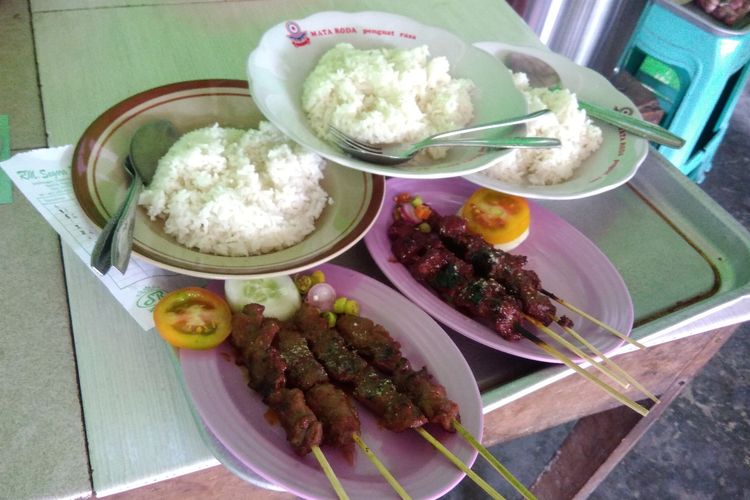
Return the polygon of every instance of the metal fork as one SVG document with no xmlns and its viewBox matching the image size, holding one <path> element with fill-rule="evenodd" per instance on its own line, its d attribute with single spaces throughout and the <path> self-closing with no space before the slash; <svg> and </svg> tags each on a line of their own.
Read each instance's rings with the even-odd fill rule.
<svg viewBox="0 0 750 500">
<path fill-rule="evenodd" d="M 414 144 L 390 145 L 373 145 L 354 139 L 333 126 L 329 126 L 329 131 L 338 147 L 353 156 L 369 162 L 387 165 L 393 165 L 406 162 L 415 156 L 419 150 L 429 147 L 484 147 L 496 149 L 515 148 L 537 148 L 560 147 L 559 139 L 532 137 L 509 137 L 473 139 L 466 139 L 454 138 L 460 135 L 497 128 L 502 128 L 526 122 L 550 112 L 546 109 L 526 115 L 501 121 L 482 124 L 467 128 L 450 131 L 434 135 Z"/>
</svg>

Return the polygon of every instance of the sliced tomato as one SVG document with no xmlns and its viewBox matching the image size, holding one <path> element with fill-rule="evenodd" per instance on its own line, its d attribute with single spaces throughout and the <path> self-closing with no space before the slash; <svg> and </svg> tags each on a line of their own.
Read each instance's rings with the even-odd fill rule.
<svg viewBox="0 0 750 500">
<path fill-rule="evenodd" d="M 499 192 L 485 188 L 480 188 L 473 193 L 463 206 L 460 213 L 466 220 L 469 231 L 482 236 L 487 242 L 493 245 L 501 245 L 519 240 L 527 234 L 530 222 L 530 213 L 528 204 L 525 198 Z"/>
<path fill-rule="evenodd" d="M 227 338 L 231 331 L 231 320 L 232 314 L 228 304 L 222 297 L 207 289 L 195 287 L 190 287 L 176 290 L 164 296 L 157 304 L 154 310 L 153 315 L 157 331 L 168 342 L 176 347 L 192 349 L 210 349 L 220 344 Z"/>
</svg>

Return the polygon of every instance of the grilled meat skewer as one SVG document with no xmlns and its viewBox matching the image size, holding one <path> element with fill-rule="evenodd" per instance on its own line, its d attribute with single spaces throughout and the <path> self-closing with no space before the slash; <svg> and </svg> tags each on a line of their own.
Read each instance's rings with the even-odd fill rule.
<svg viewBox="0 0 750 500">
<path fill-rule="evenodd" d="M 355 443 L 352 435 L 360 433 L 360 422 L 357 412 L 350 399 L 342 390 L 332 385 L 324 368 L 313 356 L 304 338 L 292 324 L 269 318 L 263 318 L 263 306 L 251 305 L 243 309 L 243 315 L 253 324 L 260 324 L 259 330 L 276 329 L 276 334 L 273 340 L 273 346 L 286 365 L 285 374 L 287 385 L 303 391 L 307 405 L 320 421 L 323 427 L 323 443 L 330 444 L 338 448 L 349 462 L 353 462 Z"/>
<path fill-rule="evenodd" d="M 388 424 L 393 421 L 400 422 L 403 430 L 411 427 L 490 495 L 494 498 L 502 498 L 494 489 L 477 475 L 423 428 L 427 420 L 412 403 L 407 396 L 396 388 L 393 380 L 383 376 L 376 369 L 348 347 L 342 337 L 334 330 L 328 327 L 328 321 L 320 316 L 320 311 L 313 306 L 304 303 L 292 319 L 310 343 L 312 351 L 325 367 L 331 377 L 336 380 L 335 374 L 339 374 L 352 385 L 355 398 L 367 406 L 381 419 L 381 423 L 389 429 L 399 431 Z M 416 383 L 420 384 L 431 379 L 426 370 L 416 371 L 403 371 L 406 384 Z M 464 437 L 468 434 L 453 417 L 451 421 Z M 408 418 L 404 420 L 398 413 L 390 413 L 393 409 L 407 411 Z M 404 363 L 405 359 L 398 362 L 394 375 L 409 364 Z M 444 396 L 444 388 L 437 383 L 430 387 L 442 389 Z M 356 373 L 347 370 L 352 368 L 360 370 Z M 407 422 L 411 422 L 410 426 L 403 426 Z M 400 353 L 400 346 L 390 345 L 398 348 Z M 418 413 L 421 418 L 414 418 Z M 383 414 L 383 409 L 389 412 Z"/>
<path fill-rule="evenodd" d="M 275 319 L 263 317 L 264 307 L 258 304 L 251 304 L 244 307 L 242 312 L 233 316 L 232 344 L 237 348 L 249 370 L 250 380 L 249 385 L 261 394 L 264 401 L 277 413 L 288 440 L 298 455 L 304 456 L 323 441 L 339 448 L 349 462 L 353 462 L 354 446 L 353 433 L 360 433 L 360 422 L 356 410 L 347 395 L 331 384 L 325 371 L 310 353 L 305 340 L 295 329 Z"/>
<path fill-rule="evenodd" d="M 287 439 L 297 455 L 304 456 L 311 452 L 313 448 L 320 445 L 323 437 L 323 426 L 306 403 L 304 393 L 299 389 L 289 389 L 285 387 L 286 380 L 284 375 L 287 365 L 278 350 L 271 345 L 279 328 L 278 322 L 263 323 L 262 318 L 263 306 L 255 304 L 245 307 L 242 314 L 233 315 L 230 341 L 237 350 L 243 363 L 247 366 L 250 380 L 248 385 L 259 393 L 266 404 L 274 411 L 286 433 Z"/>
<path fill-rule="evenodd" d="M 425 367 L 417 371 L 412 368 L 408 359 L 402 356 L 400 344 L 380 325 L 367 318 L 350 315 L 341 315 L 337 320 L 335 327 L 350 347 L 380 370 L 389 375 L 398 389 L 409 397 L 427 417 L 428 421 L 439 425 L 446 431 L 455 432 L 453 421 L 460 420 L 458 404 L 447 398 L 445 387 L 438 383 Z"/>
<path fill-rule="evenodd" d="M 508 289 L 510 293 L 518 298 L 523 303 L 523 311 L 546 325 L 554 321 L 556 309 L 547 296 L 541 293 L 541 282 L 537 274 L 533 271 L 524 267 L 527 261 L 525 256 L 513 255 L 493 247 L 480 236 L 471 233 L 467 230 L 465 218 L 455 215 L 441 217 L 438 227 L 438 231 L 441 239 L 447 247 L 454 250 L 465 262 L 470 262 L 477 276 L 494 279 Z"/>
<path fill-rule="evenodd" d="M 446 302 L 462 312 L 489 321 L 494 330 L 505 339 L 512 341 L 518 340 L 522 337 L 517 330 L 523 314 L 521 302 L 508 294 L 506 289 L 499 283 L 492 279 L 478 278 L 475 274 L 472 266 L 462 260 L 446 247 L 435 233 L 425 233 L 414 231 L 412 227 L 401 236 L 395 237 L 392 241 L 392 251 L 397 260 L 401 261 L 416 280 L 423 283 L 432 289 Z M 392 229 L 403 230 L 408 225 L 393 223 Z"/>
<path fill-rule="evenodd" d="M 387 429 L 398 432 L 424 425 L 428 421 L 416 405 L 404 394 L 399 391 L 391 379 L 383 376 L 361 357 L 348 348 L 343 338 L 334 330 L 328 327 L 327 320 L 321 318 L 319 309 L 304 303 L 293 320 L 308 343 L 313 354 L 324 367 L 333 381 L 350 386 L 353 397 L 377 415 L 382 425 Z"/>
<path fill-rule="evenodd" d="M 495 331 L 507 340 L 515 341 L 522 337 L 517 329 L 525 313 L 547 326 L 554 320 L 556 311 L 549 298 L 541 293 L 541 283 L 535 272 L 524 268 L 526 257 L 514 255 L 495 249 L 481 238 L 468 232 L 465 220 L 458 216 L 442 216 L 433 209 L 428 222 L 432 230 L 426 233 L 418 230 L 414 224 L 402 219 L 394 221 L 388 231 L 392 252 L 396 259 L 406 266 L 415 279 L 429 286 L 444 300 L 462 312 L 489 321 Z M 562 318 L 566 326 L 572 326 L 568 318 Z"/>
</svg>

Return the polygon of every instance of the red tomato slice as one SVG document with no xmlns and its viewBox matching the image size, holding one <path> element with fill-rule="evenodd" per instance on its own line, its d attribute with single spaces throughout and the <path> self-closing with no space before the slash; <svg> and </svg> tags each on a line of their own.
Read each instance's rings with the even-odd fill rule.
<svg viewBox="0 0 750 500">
<path fill-rule="evenodd" d="M 467 228 L 472 232 L 481 236 L 489 243 L 493 245 L 508 243 L 520 238 L 528 230 L 530 222 L 530 213 L 528 204 L 525 198 L 498 192 L 485 188 L 481 188 L 474 192 L 462 207 L 460 215 L 464 217 L 467 223 Z"/>
<path fill-rule="evenodd" d="M 168 342 L 176 347 L 192 349 L 210 349 L 222 343 L 229 335 L 231 331 L 231 311 L 228 304 L 220 295 L 203 288 L 191 287 L 176 290 L 164 296 L 157 304 L 154 310 L 153 315 L 157 331 Z"/>
</svg>

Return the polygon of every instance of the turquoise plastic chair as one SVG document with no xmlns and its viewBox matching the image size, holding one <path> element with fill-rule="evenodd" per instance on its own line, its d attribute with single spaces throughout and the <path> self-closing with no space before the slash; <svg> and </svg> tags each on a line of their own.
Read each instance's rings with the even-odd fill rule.
<svg viewBox="0 0 750 500">
<path fill-rule="evenodd" d="M 750 73 L 750 27 L 732 29 L 715 20 L 693 5 L 679 5 L 666 0 L 652 0 L 646 6 L 617 66 L 633 75 L 656 94 L 665 114 L 660 124 L 687 141 L 680 150 L 658 145 L 658 150 L 682 172 L 697 182 L 702 182 L 709 170 L 716 151 L 725 134 L 729 120 Z"/>
</svg>

